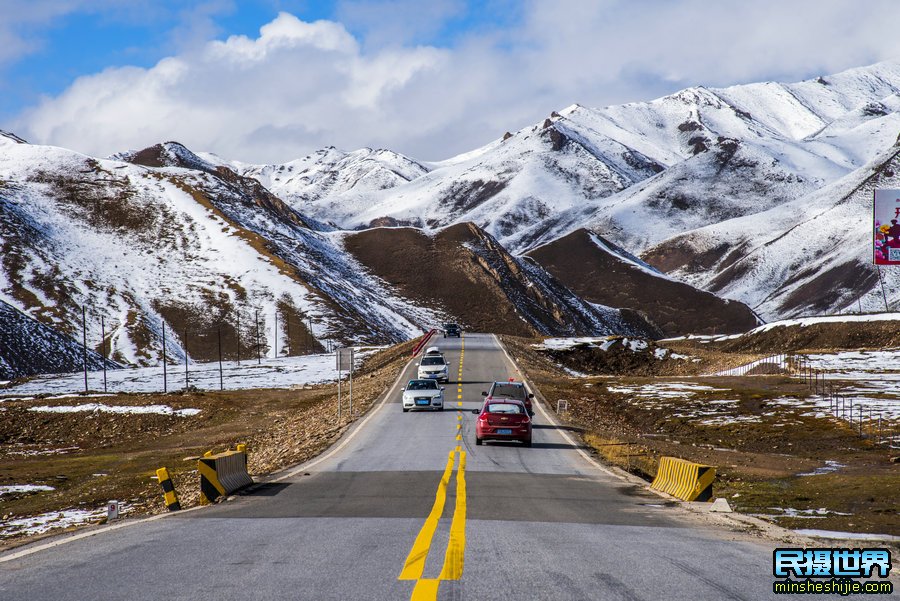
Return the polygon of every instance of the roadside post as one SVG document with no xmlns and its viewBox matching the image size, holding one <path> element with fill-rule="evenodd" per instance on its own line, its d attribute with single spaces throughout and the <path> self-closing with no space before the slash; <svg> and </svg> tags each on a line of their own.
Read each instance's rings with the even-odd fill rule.
<svg viewBox="0 0 900 601">
<path fill-rule="evenodd" d="M 353 351 L 352 347 L 340 347 L 336 349 L 336 361 L 338 373 L 338 417 L 341 418 L 341 409 L 342 405 L 341 396 L 341 389 L 342 371 L 350 371 L 349 395 L 350 405 L 349 404 L 351 419 L 352 417 L 352 373 Z"/>
</svg>

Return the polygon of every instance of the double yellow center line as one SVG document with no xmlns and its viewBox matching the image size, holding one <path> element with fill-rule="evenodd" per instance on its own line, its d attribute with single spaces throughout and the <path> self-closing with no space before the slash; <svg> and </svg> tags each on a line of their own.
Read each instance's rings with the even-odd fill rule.
<svg viewBox="0 0 900 601">
<path fill-rule="evenodd" d="M 457 445 L 449 454 L 447 463 L 438 486 L 434 503 L 430 512 L 416 538 L 397 580 L 415 580 L 416 584 L 411 596 L 411 601 L 433 601 L 437 599 L 440 581 L 445 580 L 459 580 L 463 574 L 465 549 L 466 497 L 465 469 L 466 465 L 466 453 L 461 448 L 460 442 L 462 438 L 462 381 L 464 350 L 464 339 L 462 345 L 458 378 L 458 410 L 456 432 Z M 434 535 L 446 503 L 447 487 L 458 456 L 459 460 L 456 479 L 456 499 L 448 543 L 441 572 L 438 578 L 423 578 L 425 563 L 430 550 Z"/>
</svg>

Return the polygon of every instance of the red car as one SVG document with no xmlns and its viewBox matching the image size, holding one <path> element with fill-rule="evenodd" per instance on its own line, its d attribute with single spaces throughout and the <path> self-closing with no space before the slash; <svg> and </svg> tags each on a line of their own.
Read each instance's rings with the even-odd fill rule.
<svg viewBox="0 0 900 601">
<path fill-rule="evenodd" d="M 529 413 L 522 401 L 505 399 L 491 400 L 485 401 L 481 410 L 473 410 L 478 416 L 476 423 L 476 445 L 482 445 L 484 440 L 515 440 L 523 442 L 529 448 L 532 444 L 532 425 Z"/>
</svg>

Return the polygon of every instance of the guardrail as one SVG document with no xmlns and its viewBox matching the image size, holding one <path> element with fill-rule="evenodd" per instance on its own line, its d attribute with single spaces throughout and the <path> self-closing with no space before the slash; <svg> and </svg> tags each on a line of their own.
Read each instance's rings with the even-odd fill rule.
<svg viewBox="0 0 900 601">
<path fill-rule="evenodd" d="M 432 329 L 425 334 L 423 338 L 415 347 L 412 352 L 412 356 L 415 357 L 428 342 L 438 330 Z"/>
</svg>

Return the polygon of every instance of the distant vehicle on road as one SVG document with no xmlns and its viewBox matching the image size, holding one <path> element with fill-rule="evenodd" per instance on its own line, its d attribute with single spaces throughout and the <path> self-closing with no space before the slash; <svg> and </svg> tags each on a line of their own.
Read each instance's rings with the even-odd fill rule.
<svg viewBox="0 0 900 601">
<path fill-rule="evenodd" d="M 510 440 L 523 442 L 529 448 L 532 444 L 532 425 L 529 413 L 523 402 L 516 400 L 486 400 L 481 410 L 474 409 L 473 413 L 479 414 L 476 423 L 476 445 L 482 445 L 485 440 L 504 441 Z"/>
<path fill-rule="evenodd" d="M 402 408 L 403 412 L 407 412 L 412 409 L 425 409 L 430 410 L 443 411 L 443 387 L 439 387 L 437 382 L 432 379 L 415 379 L 409 381 L 406 387 L 403 388 L 402 403 Z"/>
<path fill-rule="evenodd" d="M 435 379 L 444 382 L 449 381 L 449 366 L 441 353 L 428 353 L 427 351 L 418 365 L 417 376 L 420 379 Z"/>
<path fill-rule="evenodd" d="M 532 403 L 534 395 L 528 391 L 523 382 L 517 382 L 513 380 L 507 381 L 497 381 L 493 382 L 489 390 L 481 393 L 486 397 L 486 401 L 499 400 L 517 400 L 523 403 L 530 417 L 534 415 Z"/>
<path fill-rule="evenodd" d="M 443 325 L 443 337 L 461 337 L 461 329 L 459 325 L 455 323 L 447 323 Z"/>
</svg>

